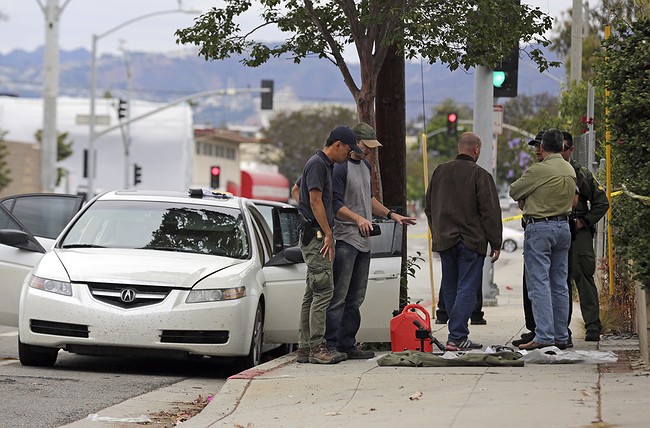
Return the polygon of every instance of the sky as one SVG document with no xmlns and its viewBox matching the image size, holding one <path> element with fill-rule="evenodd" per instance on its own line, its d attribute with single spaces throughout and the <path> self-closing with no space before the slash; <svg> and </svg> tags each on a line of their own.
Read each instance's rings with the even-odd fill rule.
<svg viewBox="0 0 650 428">
<path fill-rule="evenodd" d="M 180 0 L 57 0 L 60 6 L 65 5 L 60 17 L 59 36 L 60 49 L 69 50 L 80 48 L 91 50 L 92 34 L 103 35 L 131 19 L 162 11 L 178 11 Z M 119 52 L 120 46 L 129 51 L 154 52 L 168 52 L 183 49 L 175 43 L 174 30 L 191 26 L 197 14 L 173 12 L 144 18 L 101 37 L 98 42 L 98 54 Z M 46 4 L 48 0 L 0 0 L 0 13 L 5 15 L 5 19 L 0 21 L 0 54 L 6 54 L 16 49 L 31 51 L 44 44 L 44 16 L 41 6 Z M 521 0 L 525 4 L 529 4 L 556 18 L 572 6 L 572 0 Z M 219 0 L 182 0 L 183 9 L 204 12 L 217 5 L 224 4 Z M 261 40 L 279 40 L 281 33 L 269 31 Z M 257 14 L 251 13 L 241 24 L 256 22 Z"/>
</svg>

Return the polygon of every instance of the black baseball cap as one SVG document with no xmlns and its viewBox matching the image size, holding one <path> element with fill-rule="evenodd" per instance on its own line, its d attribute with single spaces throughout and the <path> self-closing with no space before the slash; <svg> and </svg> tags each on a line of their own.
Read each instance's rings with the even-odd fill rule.
<svg viewBox="0 0 650 428">
<path fill-rule="evenodd" d="M 532 145 L 541 144 L 543 136 L 545 132 L 544 130 L 539 132 L 538 133 L 535 137 L 536 138 L 528 142 L 528 145 Z"/>
<path fill-rule="evenodd" d="M 331 144 L 335 141 L 339 141 L 344 144 L 349 145 L 352 150 L 360 154 L 364 152 L 356 145 L 357 139 L 354 133 L 349 127 L 345 126 L 339 126 L 332 130 L 328 139 L 328 144 Z"/>
</svg>

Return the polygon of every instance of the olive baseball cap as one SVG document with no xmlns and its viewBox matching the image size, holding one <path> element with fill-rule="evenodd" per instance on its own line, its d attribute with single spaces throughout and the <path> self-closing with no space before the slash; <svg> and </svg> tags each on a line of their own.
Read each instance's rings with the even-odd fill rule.
<svg viewBox="0 0 650 428">
<path fill-rule="evenodd" d="M 357 139 L 362 140 L 367 147 L 372 148 L 381 147 L 382 145 L 377 139 L 375 130 L 371 126 L 366 123 L 361 122 L 354 126 L 352 130 L 356 136 Z"/>
</svg>

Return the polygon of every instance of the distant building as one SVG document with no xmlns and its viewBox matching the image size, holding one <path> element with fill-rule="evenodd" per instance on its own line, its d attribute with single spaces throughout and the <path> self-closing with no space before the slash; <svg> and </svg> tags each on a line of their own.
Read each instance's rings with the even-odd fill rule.
<svg viewBox="0 0 650 428">
<path fill-rule="evenodd" d="M 221 172 L 219 188 L 247 197 L 285 201 L 289 198 L 288 182 L 277 170 L 275 166 L 261 165 L 255 162 L 261 142 L 252 132 L 241 132 L 224 129 L 194 128 L 191 108 L 186 104 L 171 106 L 132 123 L 128 129 L 119 127 L 116 99 L 97 99 L 96 104 L 96 133 L 100 134 L 94 142 L 96 165 L 94 185 L 96 192 L 115 189 L 134 188 L 185 191 L 190 187 L 210 188 L 210 169 L 217 165 Z M 7 131 L 5 142 L 9 150 L 8 164 L 11 171 L 12 183 L 0 196 L 40 191 L 40 144 L 35 139 L 35 133 L 42 128 L 42 100 L 0 96 L 0 130 Z M 56 191 L 63 193 L 85 192 L 88 184 L 87 174 L 88 124 L 89 101 L 85 99 L 59 97 L 57 111 L 57 133 L 68 132 L 74 154 L 56 165 L 67 171 Z M 128 114 L 133 118 L 164 108 L 165 104 L 131 100 Z M 134 182 L 134 164 L 140 165 L 142 182 L 136 186 Z M 129 155 L 127 161 L 125 135 L 130 135 Z M 247 175 L 243 176 L 240 166 L 244 162 L 247 166 Z M 105 133 L 111 126 L 116 128 Z"/>
<path fill-rule="evenodd" d="M 127 165 L 125 140 L 119 127 L 97 138 L 94 144 L 96 165 L 94 187 L 97 192 L 114 189 L 135 188 L 133 176 L 134 164 L 141 165 L 142 181 L 138 188 L 185 191 L 192 183 L 192 166 L 194 151 L 192 112 L 188 104 L 170 107 L 129 125 L 130 137 L 129 156 Z M 86 191 L 88 182 L 86 172 L 84 152 L 88 150 L 89 130 L 88 122 L 89 104 L 88 99 L 59 97 L 57 107 L 57 133 L 68 132 L 74 154 L 56 165 L 66 170 L 66 175 L 55 191 L 64 193 L 74 193 Z M 42 100 L 10 97 L 0 97 L 0 129 L 8 131 L 4 139 L 14 143 L 10 148 L 10 156 L 20 158 L 28 147 L 40 147 L 34 136 L 37 130 L 42 129 L 43 117 Z M 97 134 L 118 124 L 115 99 L 98 99 L 96 104 Z M 129 104 L 131 118 L 160 108 L 166 105 L 135 100 Z M 19 182 L 31 181 L 23 175 L 30 174 L 27 169 L 15 167 L 11 162 L 12 180 Z M 40 171 L 40 155 L 36 155 L 28 162 L 33 171 Z"/>
<path fill-rule="evenodd" d="M 40 191 L 40 144 L 35 142 L 22 142 L 5 140 L 4 143 L 8 150 L 8 155 L 6 159 L 7 164 L 10 171 L 11 181 L 7 187 L 0 191 L 0 197 L 22 193 L 31 193 Z"/>
<path fill-rule="evenodd" d="M 211 170 L 215 165 L 220 168 L 220 184 L 219 189 L 252 199 L 262 199 L 287 202 L 290 195 L 289 180 L 278 172 L 277 166 L 266 165 L 258 163 L 259 147 L 262 143 L 260 139 L 254 137 L 249 133 L 223 129 L 203 128 L 196 128 L 195 133 L 196 148 L 193 172 L 194 185 L 198 187 L 210 187 Z"/>
</svg>

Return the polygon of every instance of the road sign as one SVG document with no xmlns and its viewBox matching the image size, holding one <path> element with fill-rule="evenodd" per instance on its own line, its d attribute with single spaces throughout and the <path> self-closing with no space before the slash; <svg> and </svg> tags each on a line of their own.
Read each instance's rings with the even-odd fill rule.
<svg viewBox="0 0 650 428">
<path fill-rule="evenodd" d="M 504 109 L 502 105 L 493 105 L 493 135 L 503 135 L 503 113 Z"/>
</svg>

